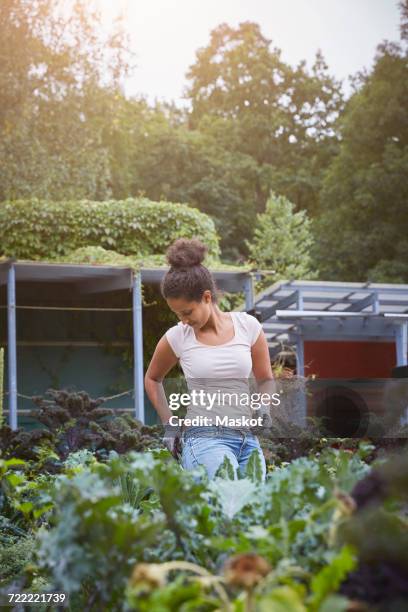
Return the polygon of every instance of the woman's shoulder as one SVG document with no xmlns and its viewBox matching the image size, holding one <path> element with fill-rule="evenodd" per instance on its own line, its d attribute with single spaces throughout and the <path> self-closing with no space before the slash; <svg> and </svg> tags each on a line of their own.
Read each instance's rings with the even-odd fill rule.
<svg viewBox="0 0 408 612">
<path fill-rule="evenodd" d="M 247 326 L 253 324 L 254 324 L 254 322 L 258 323 L 258 319 L 245 311 L 234 311 L 230 313 L 235 316 L 242 323 Z"/>
<path fill-rule="evenodd" d="M 186 324 L 183 324 L 181 321 L 169 328 L 165 333 L 166 336 L 170 336 L 176 338 L 184 338 L 189 332 L 190 326 Z"/>
<path fill-rule="evenodd" d="M 177 357 L 180 357 L 185 340 L 189 332 L 189 327 L 187 324 L 183 324 L 181 321 L 171 327 L 165 332 L 165 336 Z"/>
<path fill-rule="evenodd" d="M 241 328 L 247 336 L 249 340 L 251 345 L 255 342 L 262 328 L 261 324 L 256 317 L 244 311 L 235 311 L 234 314 Z"/>
</svg>

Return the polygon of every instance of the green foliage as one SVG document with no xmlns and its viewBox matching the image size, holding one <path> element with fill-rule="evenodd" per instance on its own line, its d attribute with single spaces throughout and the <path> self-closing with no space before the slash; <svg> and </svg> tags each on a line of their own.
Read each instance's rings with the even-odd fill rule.
<svg viewBox="0 0 408 612">
<path fill-rule="evenodd" d="M 380 44 L 372 73 L 355 76 L 355 93 L 344 107 L 340 84 L 332 77 L 320 51 L 309 69 L 303 60 L 295 68 L 283 61 L 281 52 L 262 34 L 259 25 L 248 21 L 234 28 L 222 23 L 213 30 L 208 44 L 199 51 L 187 74 L 191 112 L 164 103 L 151 106 L 142 98 L 126 99 L 118 87 L 130 67 L 126 36 L 118 23 L 112 24 L 109 34 L 100 25 L 99 16 L 85 0 L 77 0 L 69 5 L 69 20 L 61 13 L 61 2 L 5 0 L 0 7 L 0 200 L 14 201 L 34 197 L 49 201 L 143 199 L 187 202 L 212 218 L 211 237 L 215 229 L 220 234 L 223 257 L 240 264 L 247 259 L 258 213 L 262 213 L 271 190 L 292 202 L 295 211 L 306 211 L 314 221 L 314 266 L 325 279 L 407 282 L 405 213 L 407 154 L 405 110 L 406 88 L 406 10 L 402 4 L 402 45 Z M 207 241 L 208 233 L 185 218 L 178 227 L 170 218 L 134 240 L 132 231 L 120 233 L 120 222 L 79 231 L 53 211 L 43 224 L 41 215 L 28 218 L 26 223 L 7 225 L 5 253 L 33 259 L 56 258 L 90 245 L 123 255 L 161 254 L 174 237 L 200 235 Z M 163 239 L 155 245 L 153 236 L 163 233 Z M 88 227 L 89 216 L 79 219 Z M 20 229 L 24 242 L 19 244 Z"/>
<path fill-rule="evenodd" d="M 80 264 L 91 264 L 110 265 L 128 267 L 138 270 L 140 267 L 151 268 L 158 268 L 162 267 L 168 270 L 168 264 L 166 260 L 165 254 L 150 254 L 138 256 L 134 255 L 122 255 L 121 253 L 95 246 L 89 246 L 77 249 L 58 259 L 59 262 L 75 263 Z M 213 270 L 234 271 L 244 272 L 251 270 L 249 266 L 227 264 L 207 255 L 204 263 Z M 231 299 L 237 294 L 227 296 Z"/>
<path fill-rule="evenodd" d="M 339 554 L 332 559 L 331 563 L 318 572 L 313 578 L 311 582 L 311 587 L 312 595 L 309 604 L 311 612 L 319 610 L 322 603 L 330 593 L 337 592 L 339 587 L 349 573 L 356 565 L 356 560 L 353 548 L 344 546 Z"/>
<path fill-rule="evenodd" d="M 358 565 L 342 585 L 341 593 L 352 599 L 363 595 L 364 600 L 382 612 L 391 609 L 403 609 L 407 599 L 408 569 L 408 534 L 406 516 L 406 506 L 408 498 L 408 479 L 407 474 L 408 452 L 390 455 L 386 461 L 382 460 L 361 480 L 353 487 L 352 496 L 356 504 L 356 509 L 349 520 L 338 523 L 337 537 L 338 543 L 350 545 L 357 551 Z"/>
<path fill-rule="evenodd" d="M 225 479 L 234 480 L 236 477 L 235 469 L 228 456 L 225 456 L 223 460 L 217 469 L 215 476 L 221 478 Z"/>
<path fill-rule="evenodd" d="M 63 466 L 62 462 L 69 458 L 70 454 L 82 450 L 94 451 L 99 459 L 106 458 L 110 450 L 122 454 L 132 450 L 143 450 L 150 447 L 157 447 L 160 443 L 160 428 L 155 426 L 151 427 L 145 426 L 130 415 L 116 416 L 113 410 L 101 407 L 105 398 L 92 399 L 85 391 L 71 393 L 65 390 L 57 390 L 49 389 L 46 394 L 47 398 L 40 396 L 33 399 L 38 408 L 31 414 L 48 429 L 36 429 L 32 431 L 12 430 L 7 426 L 0 428 L 0 450 L 5 457 L 16 457 L 33 461 L 37 470 L 45 470 L 52 473 L 59 472 Z"/>
<path fill-rule="evenodd" d="M 258 215 L 252 243 L 247 243 L 249 248 L 251 258 L 256 266 L 274 271 L 273 279 L 296 279 L 315 278 L 316 274 L 312 269 L 310 250 L 313 244 L 313 240 L 310 228 L 310 222 L 305 211 L 295 212 L 293 205 L 287 198 L 271 193 L 266 205 L 265 212 Z"/>
<path fill-rule="evenodd" d="M 408 195 L 406 177 L 408 166 L 408 133 L 406 115 L 407 84 L 408 80 L 406 54 L 398 45 L 389 43 L 378 46 L 374 68 L 370 74 L 362 75 L 356 82 L 355 92 L 349 101 L 341 120 L 342 140 L 340 151 L 327 172 L 321 194 L 321 218 L 314 223 L 316 242 L 315 256 L 323 279 L 347 281 L 363 281 L 404 283 L 408 281 L 406 203 Z"/>
<path fill-rule="evenodd" d="M 15 459 L 4 460 L 0 459 L 0 534 L 0 540 L 7 544 L 11 543 L 9 538 L 24 537 L 35 528 L 38 528 L 42 521 L 42 517 L 50 508 L 49 497 L 43 495 L 43 485 L 47 482 L 47 478 L 38 477 L 38 479 L 29 478 L 24 471 L 26 464 L 23 460 Z"/>
<path fill-rule="evenodd" d="M 5 581 L 16 578 L 23 572 L 27 565 L 32 560 L 36 544 L 35 539 L 31 534 L 25 537 L 9 539 L 11 540 L 6 544 L 0 543 L 0 585 L 2 585 Z"/>
<path fill-rule="evenodd" d="M 154 544 L 163 526 L 163 520 L 159 517 L 148 517 L 138 516 L 138 512 L 129 506 L 121 505 L 119 491 L 113 484 L 101 479 L 95 474 L 83 472 L 68 480 L 62 480 L 58 483 L 59 499 L 65 507 L 56 512 L 53 521 L 59 520 L 58 526 L 51 530 L 40 530 L 38 535 L 40 547 L 38 553 L 40 567 L 45 567 L 51 570 L 55 587 L 74 595 L 91 577 L 98 592 L 92 594 L 98 602 L 108 603 L 118 597 L 118 593 L 123 591 L 127 574 L 135 557 L 143 555 L 143 548 Z"/>
<path fill-rule="evenodd" d="M 254 450 L 251 454 L 244 470 L 238 469 L 236 472 L 228 456 L 225 456 L 218 468 L 215 474 L 215 478 L 220 478 L 229 480 L 242 479 L 246 479 L 254 483 L 258 483 L 263 482 L 263 477 L 261 461 L 258 451 Z"/>
<path fill-rule="evenodd" d="M 259 454 L 255 449 L 251 454 L 247 463 L 245 473 L 245 477 L 251 481 L 257 483 L 263 482 L 263 477 L 261 459 Z"/>
<path fill-rule="evenodd" d="M 107 605 L 117 600 L 124 590 L 132 565 L 138 560 L 162 560 L 172 555 L 175 547 L 183 546 L 191 526 L 184 523 L 179 513 L 184 507 L 193 521 L 202 487 L 194 483 L 190 474 L 182 474 L 175 461 L 165 462 L 160 454 L 154 456 L 150 453 L 140 454 L 132 453 L 123 461 L 113 457 L 106 465 L 96 465 L 70 477 L 63 475 L 58 477 L 54 491 L 54 513 L 50 523 L 55 526 L 50 530 L 41 530 L 39 534 L 39 564 L 51 573 L 53 585 L 71 594 L 78 594 L 82 589 L 83 605 L 90 596 L 101 605 Z M 88 595 L 84 583 L 92 587 L 92 592 Z M 203 515 L 201 522 L 208 521 Z"/>
<path fill-rule="evenodd" d="M 144 101 L 118 98 L 112 106 L 114 118 L 107 130 L 107 146 L 112 147 L 112 160 L 114 175 L 112 182 L 112 196 L 117 199 L 131 195 L 137 196 L 142 193 L 154 200 L 164 200 L 188 203 L 211 217 L 220 236 L 223 252 L 234 258 L 240 250 L 239 245 L 248 228 L 253 223 L 258 179 L 258 172 L 255 161 L 249 156 L 235 151 L 227 150 L 220 143 L 218 137 L 205 130 L 192 130 L 187 124 L 187 117 L 182 123 L 174 121 L 171 113 L 161 106 L 150 109 Z"/>
<path fill-rule="evenodd" d="M 126 267 L 131 268 L 135 270 L 139 270 L 141 266 L 150 267 L 160 267 L 165 265 L 165 258 L 164 254 L 160 255 L 132 256 L 128 255 L 124 255 L 115 251 L 98 246 L 85 246 L 70 252 L 66 255 L 59 258 L 58 262 L 63 262 L 75 264 L 108 265 Z"/>
<path fill-rule="evenodd" d="M 309 584 L 311 573 L 325 569 L 314 581 L 310 591 L 313 601 L 321 601 L 336 590 L 347 569 L 350 559 L 344 551 L 339 554 L 328 546 L 328 538 L 338 503 L 334 495 L 335 487 L 341 485 L 346 490 L 368 469 L 357 456 L 351 461 L 346 453 L 335 451 L 326 452 L 320 459 L 311 458 L 274 471 L 265 484 L 244 478 L 233 480 L 218 477 L 209 482 L 205 473 L 200 469 L 190 472 L 182 470 L 166 451 L 153 451 L 142 454 L 132 452 L 121 459 L 113 453 L 105 465 L 94 462 L 83 464 L 80 471 L 73 470 L 53 478 L 53 487 L 48 489 L 53 504 L 48 529 L 44 526 L 39 530 L 37 563 L 53 588 L 64 590 L 83 607 L 93 601 L 103 607 L 118 605 L 123 597 L 134 563 L 161 564 L 182 559 L 214 573 L 218 572 L 229 555 L 257 550 L 274 568 L 273 578 L 265 584 L 258 597 L 268 597 L 274 590 L 288 584 L 300 597 L 300 591 L 291 577 L 297 573 Z M 174 584 L 174 596 L 187 597 L 186 582 L 180 578 Z M 154 598 L 167 597 L 169 593 L 167 586 L 163 591 L 156 587 Z M 204 596 L 201 590 L 193 589 L 188 597 Z M 346 463 L 351 467 L 349 476 L 343 473 Z M 304 601 L 305 592 L 299 599 Z"/>
<path fill-rule="evenodd" d="M 219 609 L 226 596 L 235 606 L 249 598 L 262 610 L 274 605 L 293 610 L 345 610 L 346 599 L 337 593 L 351 582 L 356 563 L 374 559 L 387 546 L 383 562 L 396 561 L 398 555 L 390 556 L 398 532 L 399 550 L 404 557 L 406 548 L 403 521 L 396 513 L 397 507 L 384 500 L 375 519 L 354 511 L 355 505 L 349 493 L 361 500 L 361 487 L 369 476 L 369 468 L 358 455 L 332 449 L 315 456 L 296 460 L 269 473 L 265 483 L 245 477 L 236 479 L 217 477 L 209 482 L 205 470 L 184 471 L 167 451 L 133 452 L 121 457 L 112 451 L 107 463 L 98 463 L 89 451 L 73 454 L 65 462 L 65 473 L 48 478 L 30 491 L 30 500 L 24 474 L 17 470 L 13 479 L 12 464 L 3 466 L 3 478 L 7 478 L 10 499 L 28 514 L 35 508 L 40 519 L 46 518 L 37 533 L 31 565 L 37 569 L 31 574 L 24 570 L 24 558 L 15 571 L 27 577 L 41 575 L 48 589 L 65 590 L 78 610 L 93 604 L 100 608 L 121 609 L 125 596 L 132 609 L 152 609 L 153 603 L 170 610 L 175 601 L 192 608 L 199 602 L 207 609 Z M 226 562 L 233 555 L 251 555 L 255 549 L 272 569 L 250 594 L 235 582 L 227 585 L 224 594 L 217 590 Z M 406 472 L 401 463 L 393 465 L 386 463 L 378 468 L 389 484 L 387 495 L 400 496 L 406 485 Z M 15 535 L 9 534 L 6 547 Z M 366 527 L 371 536 L 364 535 Z"/>
<path fill-rule="evenodd" d="M 193 104 L 192 118 L 197 121 L 201 116 L 212 114 L 216 116 L 237 119 L 247 128 L 251 127 L 256 130 L 247 146 L 252 146 L 259 137 L 257 152 L 258 157 L 267 157 L 268 149 L 265 143 L 273 135 L 273 144 L 295 135 L 304 137 L 305 132 L 318 138 L 330 132 L 329 124 L 325 123 L 329 108 L 334 113 L 338 111 L 341 98 L 339 84 L 325 74 L 326 68 L 321 53 L 317 54 L 311 75 L 305 70 L 305 62 L 301 62 L 297 69 L 293 69 L 282 61 L 280 49 L 270 49 L 270 41 L 263 36 L 257 23 L 244 22 L 235 29 L 223 23 L 212 31 L 210 44 L 197 52 L 196 63 L 190 67 L 187 77 L 191 82 L 188 94 Z M 276 134 L 279 119 L 284 133 Z M 267 134 L 261 134 L 261 118 Z M 284 95 L 288 96 L 287 104 L 280 98 Z M 313 126 L 315 132 L 306 129 L 306 125 Z M 317 99 L 321 94 L 320 106 Z M 330 123 L 335 119 L 332 115 Z"/>
<path fill-rule="evenodd" d="M 186 612 L 192 612 L 195 610 L 202 610 L 207 612 L 219 610 L 219 601 L 206 592 L 205 586 L 198 581 L 181 574 L 165 585 L 158 589 L 153 590 L 147 587 L 129 588 L 127 592 L 127 601 L 130 610 L 135 610 L 139 612 L 149 612 L 153 610 L 162 611 L 171 611 L 182 610 Z"/>
<path fill-rule="evenodd" d="M 306 612 L 306 609 L 302 602 L 301 598 L 294 588 L 283 586 L 275 589 L 268 595 L 261 598 L 259 605 L 260 612 L 267 612 L 272 610 L 275 612 Z"/>
<path fill-rule="evenodd" d="M 4 369 L 4 348 L 0 347 L 0 428 L 3 424 L 3 389 Z"/>
<path fill-rule="evenodd" d="M 2 58 L 0 70 L 0 200 L 35 196 L 45 198 L 72 198 L 109 196 L 109 182 L 110 176 L 108 151 L 101 142 L 104 128 L 100 118 L 103 114 L 103 89 L 117 89 L 129 67 L 128 38 L 118 22 L 112 23 L 109 33 L 101 24 L 100 14 L 84 0 L 76 0 L 64 9 L 61 2 L 42 0 L 33 3 L 26 0 L 4 0 L 0 7 L 0 54 Z"/>
<path fill-rule="evenodd" d="M 2 254 L 23 259 L 57 259 L 86 245 L 105 248 L 116 251 L 124 255 L 142 255 L 163 254 L 168 245 L 180 236 L 188 238 L 200 236 L 208 247 L 209 256 L 217 259 L 219 254 L 218 240 L 212 220 L 197 210 L 184 205 L 161 202 L 152 202 L 143 198 L 120 201 L 91 202 L 87 201 L 75 201 L 53 202 L 34 200 L 7 202 L 0 203 L 0 238 Z"/>
<path fill-rule="evenodd" d="M 225 516 L 231 519 L 248 504 L 252 503 L 257 488 L 256 484 L 247 478 L 235 480 L 228 477 L 226 478 L 220 477 L 222 478 L 216 478 L 209 484 L 210 490 L 212 490 L 216 493 L 218 500 L 221 505 L 222 510 Z"/>
<path fill-rule="evenodd" d="M 256 214 L 262 210 L 271 188 L 289 197 L 299 209 L 315 210 L 322 173 L 336 151 L 337 143 L 333 129 L 335 119 L 342 106 L 339 85 L 328 75 L 327 66 L 319 53 L 309 72 L 304 63 L 293 69 L 283 62 L 277 49 L 272 49 L 256 24 L 242 24 L 236 29 L 221 26 L 213 31 L 209 46 L 200 52 L 188 75 L 193 109 L 191 115 L 165 103 L 151 108 L 144 99 L 127 99 L 119 92 L 118 83 L 129 67 L 125 37 L 116 23 L 107 41 L 103 39 L 96 12 L 90 11 L 83 0 L 78 0 L 64 32 L 62 19 L 57 18 L 58 11 L 49 0 L 41 0 L 35 7 L 21 0 L 14 0 L 10 12 L 5 8 L 2 22 L 4 69 L 0 74 L 3 90 L 4 123 L 0 120 L 1 199 L 14 200 L 31 197 L 59 201 L 86 198 L 92 200 L 135 198 L 146 195 L 149 199 L 188 202 L 211 217 L 221 238 L 222 253 L 231 260 L 242 261 L 248 254 L 245 239 L 251 238 Z M 106 241 L 102 246 L 127 255 L 125 251 Z M 15 58 L 14 45 L 20 40 L 20 53 Z M 77 42 L 73 49 L 67 42 L 71 35 Z M 223 92 L 220 96 L 219 82 L 223 82 Z M 214 88 L 214 96 L 206 95 Z"/>
<path fill-rule="evenodd" d="M 68 199 L 94 198 L 98 199 L 109 198 L 111 194 L 109 159 L 108 151 L 101 146 L 101 127 L 97 125 L 94 104 L 95 91 L 91 90 L 83 94 L 69 93 L 61 100 L 38 100 L 38 106 L 33 106 L 32 100 L 28 100 L 18 115 L 8 116 L 1 132 L 0 149 L 0 175 L 1 181 L 0 200 L 14 200 L 19 198 Z M 87 121 L 80 118 L 86 115 Z"/>
<path fill-rule="evenodd" d="M 190 82 L 188 94 L 192 104 L 191 124 L 206 133 L 217 134 L 218 139 L 227 150 L 240 152 L 255 160 L 258 170 L 256 196 L 256 210 L 260 212 L 271 188 L 289 198 L 300 209 L 315 212 L 319 188 L 324 170 L 337 149 L 335 122 L 343 106 L 340 84 L 331 77 L 320 51 L 317 55 L 310 71 L 303 60 L 295 69 L 284 62 L 279 49 L 271 47 L 271 42 L 262 33 L 258 24 L 246 21 L 235 28 L 222 23 L 212 31 L 209 45 L 198 50 L 195 62 L 186 74 Z"/>
</svg>

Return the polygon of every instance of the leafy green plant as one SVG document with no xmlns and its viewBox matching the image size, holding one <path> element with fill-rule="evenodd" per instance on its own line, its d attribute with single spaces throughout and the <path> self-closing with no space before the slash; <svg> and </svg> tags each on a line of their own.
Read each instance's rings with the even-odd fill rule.
<svg viewBox="0 0 408 612">
<path fill-rule="evenodd" d="M 175 483 L 180 488 L 181 482 L 176 479 L 180 471 L 175 461 L 164 462 L 162 453 L 156 455 L 131 453 L 125 462 L 115 455 L 107 464 L 96 464 L 71 476 L 61 475 L 57 477 L 54 495 L 55 502 L 53 515 L 50 519 L 52 530 L 40 529 L 38 562 L 40 567 L 49 569 L 54 586 L 72 594 L 82 592 L 83 604 L 111 605 L 123 592 L 132 564 L 138 559 L 158 560 L 169 555 L 182 537 L 187 538 L 187 526 L 183 526 L 177 516 L 177 509 L 189 499 L 193 504 L 200 487 L 192 485 L 192 478 L 183 474 L 183 487 L 175 497 Z M 92 579 L 93 591 L 89 595 L 83 590 L 83 582 Z M 152 489 L 158 497 L 150 497 L 143 502 Z"/>
<path fill-rule="evenodd" d="M 223 470 L 210 482 L 204 469 L 188 472 L 180 468 L 167 451 L 131 452 L 121 457 L 112 451 L 107 462 L 98 463 L 85 456 L 77 457 L 67 473 L 55 476 L 49 525 L 40 528 L 37 564 L 55 589 L 65 590 L 78 599 L 80 605 L 117 606 L 124 596 L 133 563 L 156 564 L 178 562 L 193 563 L 216 577 L 231 555 L 258 552 L 274 570 L 274 579 L 259 597 L 270 597 L 270 590 L 289 586 L 303 603 L 306 597 L 324 598 L 334 591 L 342 574 L 336 563 L 346 571 L 347 561 L 336 560 L 339 551 L 330 544 L 330 532 L 333 522 L 343 519 L 335 516 L 342 503 L 335 493 L 340 488 L 347 492 L 369 468 L 358 456 L 349 457 L 348 453 L 331 449 L 324 452 L 320 458 L 300 459 L 269 474 L 266 483 L 261 483 L 255 458 L 251 460 L 248 471 L 237 479 L 221 477 Z M 185 578 L 163 585 L 163 597 L 199 597 L 211 607 L 218 597 L 198 587 L 185 591 Z M 334 571 L 321 579 L 326 587 L 315 585 L 316 596 L 310 586 L 313 575 L 332 563 Z M 160 594 L 148 596 L 146 602 L 154 601 Z M 232 476 L 226 464 L 224 476 Z"/>
<path fill-rule="evenodd" d="M 185 205 L 166 202 L 153 202 L 145 198 L 129 198 L 125 200 L 112 200 L 100 202 L 93 202 L 84 200 L 54 202 L 42 200 L 26 200 L 8 201 L 0 203 L 0 234 L 1 254 L 29 260 L 56 259 L 84 246 L 102 247 L 126 255 L 163 255 L 167 247 L 177 238 L 181 236 L 188 238 L 200 236 L 208 247 L 209 256 L 218 259 L 219 255 L 218 238 L 211 218 L 195 209 Z"/>
<path fill-rule="evenodd" d="M 346 609 L 348 596 L 355 596 L 353 589 L 363 564 L 374 551 L 367 533 L 363 540 L 364 525 L 359 520 L 359 510 L 380 478 L 380 494 L 373 498 L 386 517 L 386 522 L 379 516 L 367 519 L 367 530 L 383 532 L 384 537 L 370 540 L 389 544 L 389 551 L 404 553 L 404 521 L 395 494 L 406 486 L 406 468 L 378 461 L 373 472 L 365 460 L 372 450 L 370 445 L 363 442 L 356 452 L 326 448 L 317 456 L 302 457 L 273 468 L 263 483 L 257 452 L 253 453 L 244 473 L 235 474 L 227 458 L 211 481 L 202 465 L 191 471 L 182 470 L 167 450 L 154 449 L 141 453 L 133 451 L 120 455 L 112 449 L 102 463 L 88 448 L 72 453 L 63 462 L 63 473 L 42 478 L 37 475 L 35 486 L 31 485 L 22 463 L 3 465 L 3 489 L 7 496 L 6 514 L 9 522 L 2 530 L 7 548 L 13 538 L 25 537 L 34 528 L 35 551 L 30 561 L 31 570 L 22 563 L 17 571 L 26 588 L 42 579 L 44 588 L 66 591 L 76 609 L 103 608 L 122 610 L 126 600 L 131 609 L 149 610 L 157 606 L 169 611 L 180 605 L 193 609 L 197 606 L 210 610 L 224 609 L 267 610 L 279 604 L 285 609 L 315 612 Z M 20 520 L 21 534 L 6 529 L 15 519 Z M 400 545 L 393 546 L 397 535 Z"/>
<path fill-rule="evenodd" d="M 202 567 L 195 564 L 178 561 L 156 564 L 139 563 L 135 566 L 126 591 L 127 602 L 131 610 L 146 610 L 155 609 L 172 610 L 181 605 L 186 609 L 196 609 L 205 606 L 205 610 L 244 610 L 248 612 L 276 610 L 287 610 L 293 612 L 317 612 L 321 610 L 346 610 L 349 601 L 344 597 L 333 595 L 345 577 L 355 565 L 355 558 L 351 548 L 345 547 L 311 580 L 311 593 L 307 597 L 305 587 L 287 575 L 285 586 L 280 585 L 281 574 L 270 566 L 264 558 L 254 553 L 246 553 L 229 558 L 218 575 L 212 574 Z M 177 572 L 175 577 L 170 583 L 169 576 L 170 572 Z M 293 576 L 300 575 L 299 568 L 294 568 Z M 187 571 L 194 575 L 188 577 Z"/>
<path fill-rule="evenodd" d="M 35 539 L 32 534 L 27 534 L 29 535 L 20 538 L 16 537 L 10 538 L 7 543 L 0 541 L 0 585 L 4 584 L 11 579 L 15 579 L 23 572 L 27 565 L 32 560 L 36 544 Z"/>
<path fill-rule="evenodd" d="M 4 350 L 1 346 L 0 349 L 0 428 L 3 424 L 3 390 L 4 370 Z"/>
<path fill-rule="evenodd" d="M 63 469 L 63 461 L 67 459 L 71 453 L 84 449 L 94 451 L 99 459 L 106 458 L 110 450 L 114 450 L 121 454 L 131 450 L 142 450 L 160 445 L 160 428 L 146 426 L 129 415 L 116 416 L 113 410 L 102 407 L 105 398 L 92 399 L 85 391 L 76 392 L 49 389 L 44 396 L 39 396 L 32 399 L 39 409 L 32 411 L 32 415 L 47 428 L 30 431 L 20 430 L 13 431 L 7 425 L 0 429 L 0 447 L 5 457 L 17 457 L 29 460 L 37 464 L 37 470 L 46 470 L 50 472 L 57 472 Z"/>
<path fill-rule="evenodd" d="M 342 584 L 341 592 L 348 597 L 361 599 L 382 612 L 390 609 L 403 610 L 408 599 L 408 540 L 407 517 L 408 485 L 408 453 L 405 451 L 377 464 L 368 474 L 353 487 L 351 494 L 355 504 L 350 520 L 344 522 L 338 526 L 337 535 L 338 541 L 353 546 L 357 552 L 358 565 Z"/>
<path fill-rule="evenodd" d="M 18 459 L 0 460 L 0 510 L 1 514 L 0 531 L 0 540 L 6 544 L 10 542 L 10 537 L 15 538 L 25 537 L 33 530 L 37 529 L 43 521 L 42 517 L 52 508 L 47 492 L 48 484 L 47 478 L 30 479 L 23 470 L 26 464 L 23 460 Z"/>
</svg>

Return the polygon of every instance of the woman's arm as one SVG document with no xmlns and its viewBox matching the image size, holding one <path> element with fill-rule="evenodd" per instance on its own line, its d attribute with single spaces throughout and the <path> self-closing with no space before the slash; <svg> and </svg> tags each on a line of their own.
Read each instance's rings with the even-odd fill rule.
<svg viewBox="0 0 408 612">
<path fill-rule="evenodd" d="M 263 330 L 261 330 L 256 341 L 251 347 L 252 363 L 253 365 L 252 370 L 257 381 L 270 380 L 274 381 L 267 342 L 265 334 Z"/>
<path fill-rule="evenodd" d="M 178 360 L 164 334 L 157 345 L 145 375 L 144 380 L 146 392 L 148 396 L 159 416 L 164 425 L 173 414 L 168 405 L 163 386 L 162 381 L 168 372 L 177 364 Z"/>
<path fill-rule="evenodd" d="M 262 394 L 267 393 L 270 397 L 277 392 L 276 383 L 273 375 L 267 341 L 263 330 L 261 330 L 256 341 L 251 347 L 252 363 L 253 365 L 252 370 L 257 383 L 257 392 Z M 269 402 L 263 402 L 263 410 L 267 409 L 270 415 L 278 416 L 282 416 L 276 402 L 267 401 Z"/>
</svg>

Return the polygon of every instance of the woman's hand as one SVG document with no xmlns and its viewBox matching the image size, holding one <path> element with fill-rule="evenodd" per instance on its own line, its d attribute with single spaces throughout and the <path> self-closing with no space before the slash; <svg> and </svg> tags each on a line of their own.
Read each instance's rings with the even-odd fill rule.
<svg viewBox="0 0 408 612">
<path fill-rule="evenodd" d="M 181 441 L 181 425 L 171 425 L 168 421 L 165 425 L 165 432 L 163 437 L 162 442 L 170 452 L 174 458 L 178 460 L 182 452 Z"/>
</svg>

